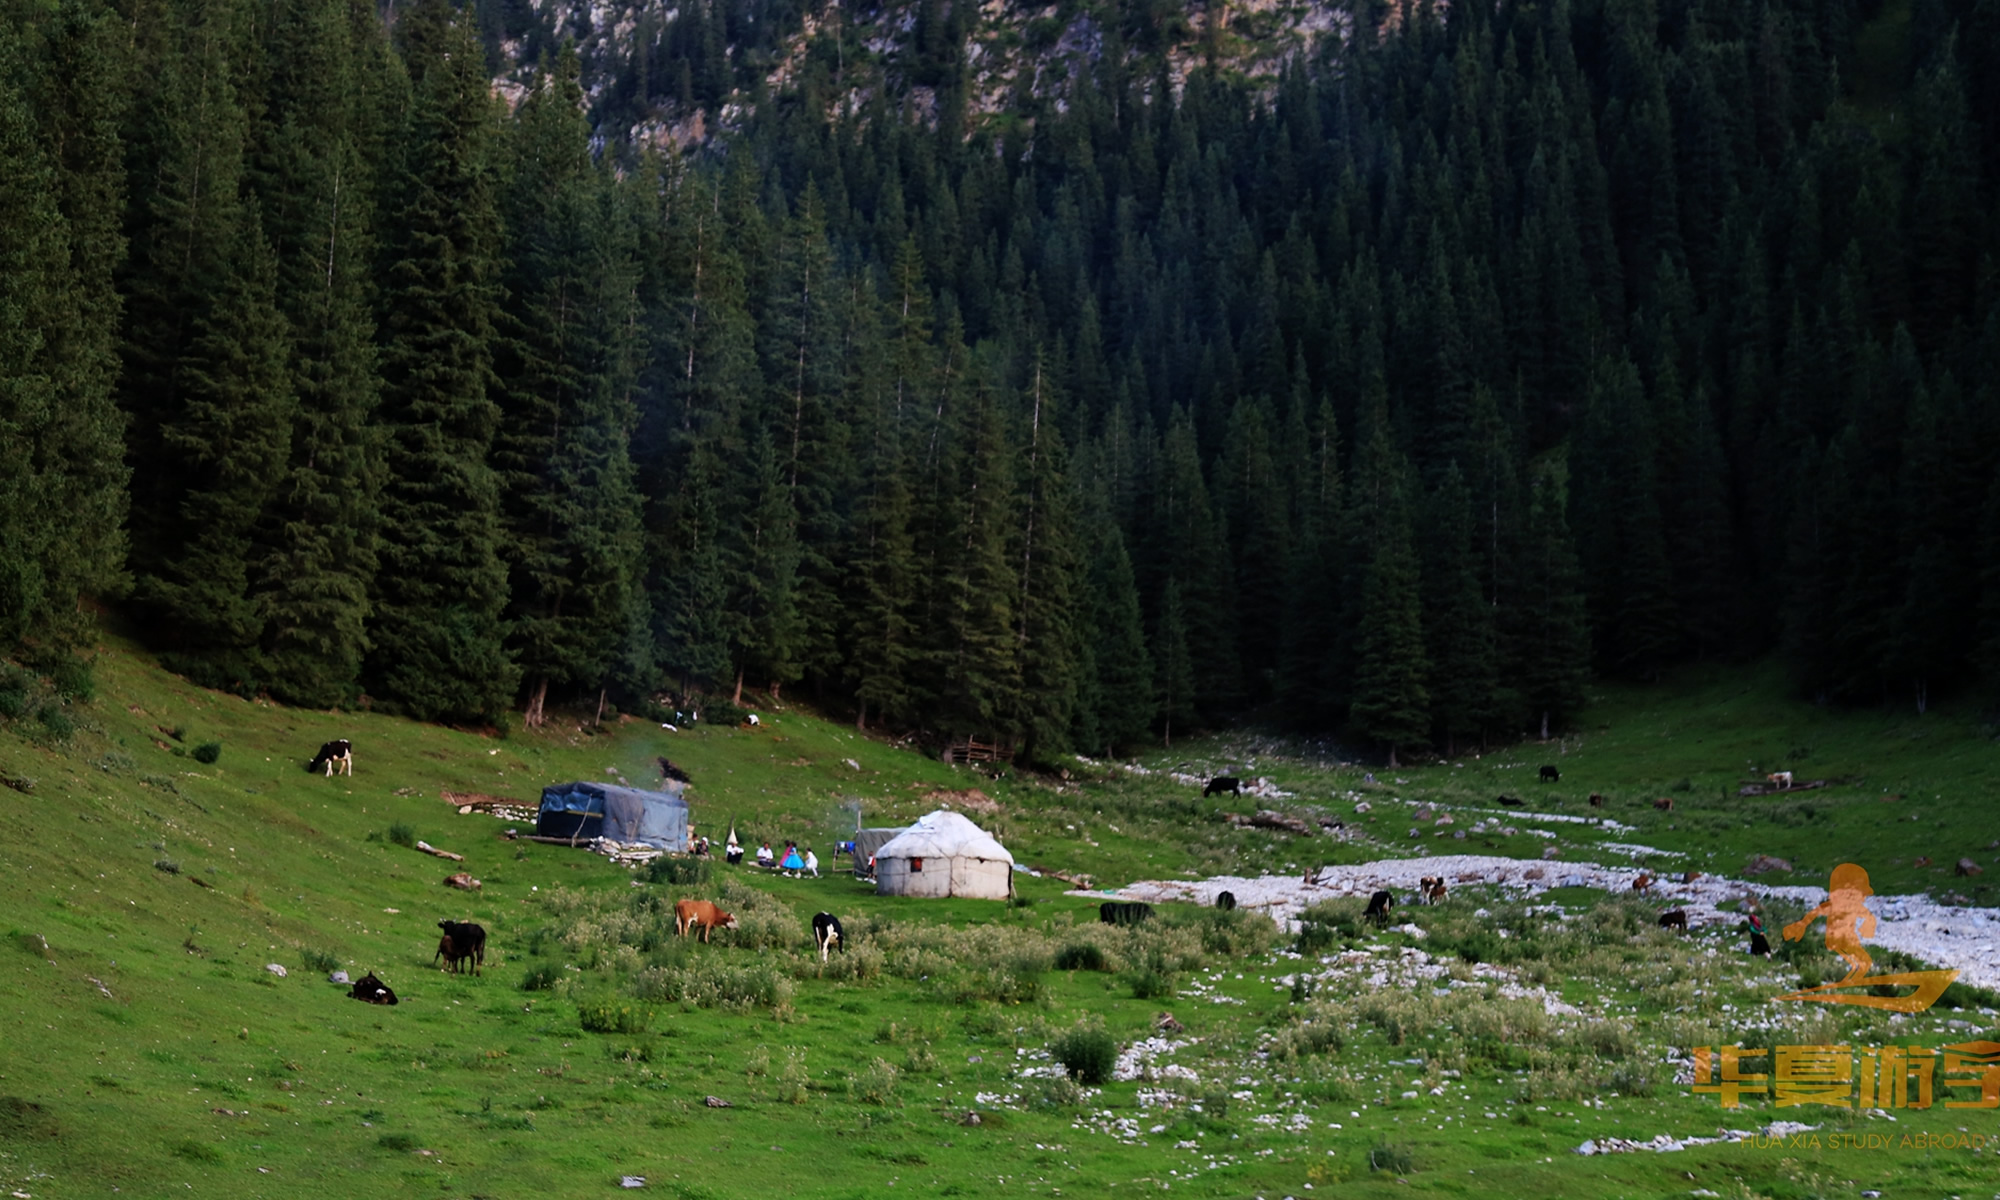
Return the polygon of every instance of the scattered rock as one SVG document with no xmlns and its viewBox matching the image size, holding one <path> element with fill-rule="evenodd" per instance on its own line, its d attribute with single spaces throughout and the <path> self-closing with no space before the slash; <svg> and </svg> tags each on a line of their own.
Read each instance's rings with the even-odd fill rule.
<svg viewBox="0 0 2000 1200">
<path fill-rule="evenodd" d="M 1762 854 L 1755 856 L 1745 869 L 1744 874 L 1754 876 L 1776 871 L 1790 872 L 1794 869 L 1791 863 L 1783 858 Z"/>
<path fill-rule="evenodd" d="M 644 1188 L 646 1181 L 644 1176 L 628 1176 L 621 1176 L 620 1184 L 621 1188 L 630 1189 Z"/>
<path fill-rule="evenodd" d="M 985 814 L 996 814 L 1000 812 L 1000 804 L 977 789 L 958 790 L 935 790 L 926 794 L 922 799 L 940 807 L 948 807 Z"/>
<path fill-rule="evenodd" d="M 1355 814 L 1364 814 L 1371 811 L 1372 807 L 1370 803 L 1366 801 L 1361 801 L 1356 804 L 1354 810 Z"/>
<path fill-rule="evenodd" d="M 1238 814 L 1226 814 L 1230 824 L 1239 827 L 1249 827 L 1266 828 L 1293 833 L 1302 836 L 1313 836 L 1313 825 L 1302 819 L 1269 810 L 1261 810 L 1248 817 Z"/>
<path fill-rule="evenodd" d="M 348 973 L 344 970 L 336 970 L 327 975 L 327 981 L 332 984 L 347 985 L 351 983 Z"/>
<path fill-rule="evenodd" d="M 1432 810 L 1428 807 L 1419 807 L 1414 814 L 1414 819 L 1420 822 L 1430 821 L 1433 816 Z"/>
<path fill-rule="evenodd" d="M 852 769 L 858 771 L 862 769 L 860 764 L 851 757 L 842 761 Z"/>
<path fill-rule="evenodd" d="M 968 1112 L 960 1119 L 958 1123 L 963 1126 L 978 1126 L 983 1124 L 980 1114 L 976 1112 Z"/>
<path fill-rule="evenodd" d="M 704 1101 L 705 1106 L 714 1109 L 722 1109 L 734 1107 L 730 1102 L 714 1095 L 706 1095 Z"/>
<path fill-rule="evenodd" d="M 265 965 L 265 970 L 270 973 L 281 978 L 288 976 L 287 970 L 283 965 L 275 963 L 270 963 Z"/>
<path fill-rule="evenodd" d="M 1561 848 L 1554 846 L 1548 846 L 1543 849 L 1541 857 L 1545 860 L 1551 860 L 1560 858 L 1562 854 Z"/>
</svg>

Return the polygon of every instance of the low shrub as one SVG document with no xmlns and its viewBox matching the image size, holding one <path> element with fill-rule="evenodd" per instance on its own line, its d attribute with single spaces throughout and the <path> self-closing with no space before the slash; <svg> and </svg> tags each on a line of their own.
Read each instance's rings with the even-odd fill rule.
<svg viewBox="0 0 2000 1200">
<path fill-rule="evenodd" d="M 795 1105 L 804 1104 L 809 1097 L 810 1078 L 802 1049 L 792 1048 L 787 1050 L 785 1062 L 775 1078 L 776 1096 L 781 1102 Z"/>
<path fill-rule="evenodd" d="M 892 1101 L 899 1075 L 897 1069 L 880 1057 L 875 1057 L 869 1065 L 857 1072 L 850 1082 L 850 1094 L 859 1102 L 875 1105 L 887 1105 Z"/>
<path fill-rule="evenodd" d="M 168 874 L 180 874 L 181 868 L 177 862 L 167 859 L 158 859 L 153 865 L 155 869 Z"/>
<path fill-rule="evenodd" d="M 1065 1075 L 1059 1077 L 1039 1079 L 1032 1081 L 1033 1086 L 1025 1089 L 1025 1098 L 1032 1107 L 1047 1109 L 1063 1109 L 1079 1107 L 1083 1102 L 1082 1088 L 1077 1080 Z"/>
<path fill-rule="evenodd" d="M 677 886 L 702 886 L 709 883 L 712 875 L 711 864 L 705 859 L 662 856 L 651 861 L 647 869 L 647 878 L 651 883 Z"/>
<path fill-rule="evenodd" d="M 789 1004 L 793 991 L 793 983 L 766 964 L 739 966 L 704 959 L 683 967 L 651 967 L 639 973 L 633 982 L 633 991 L 640 999 L 675 1002 L 690 1008 L 717 1008 L 739 1012 L 762 1006 L 774 1009 Z"/>
<path fill-rule="evenodd" d="M 414 828 L 404 822 L 396 822 L 389 827 L 385 835 L 390 842 L 402 847 L 413 848 L 416 840 Z"/>
<path fill-rule="evenodd" d="M 1081 970 L 1102 971 L 1107 970 L 1107 961 L 1104 951 L 1097 945 L 1086 942 L 1069 943 L 1057 951 L 1053 959 L 1055 969 L 1067 971 Z"/>
<path fill-rule="evenodd" d="M 1130 977 L 1133 997 L 1143 1000 L 1158 1000 L 1171 999 L 1176 993 L 1174 977 L 1170 974 L 1149 967 L 1133 973 Z"/>
<path fill-rule="evenodd" d="M 1344 1037 L 1339 1027 L 1333 1020 L 1323 1017 L 1289 1026 L 1277 1033 L 1267 1050 L 1273 1061 L 1292 1061 L 1309 1057 L 1337 1053 L 1344 1048 Z"/>
<path fill-rule="evenodd" d="M 1295 944 L 1297 952 L 1311 957 L 1365 938 L 1362 916 L 1363 906 L 1359 900 L 1324 901 L 1311 906 L 1299 913 L 1300 928 Z"/>
<path fill-rule="evenodd" d="M 649 1026 L 653 1015 L 651 1011 L 643 1005 L 617 998 L 597 998 L 578 1001 L 579 1020 L 584 1030 L 596 1033 L 638 1034 L 645 1032 Z"/>
<path fill-rule="evenodd" d="M 300 960 L 305 967 L 318 972 L 330 973 L 341 968 L 341 959 L 336 953 L 323 949 L 301 949 L 299 952 Z"/>
<path fill-rule="evenodd" d="M 1064 1066 L 1067 1072 L 1083 1085 L 1100 1086 L 1109 1080 L 1118 1059 L 1118 1044 L 1111 1034 L 1101 1028 L 1084 1026 L 1074 1029 L 1058 1037 L 1050 1046 L 1052 1057 Z"/>
<path fill-rule="evenodd" d="M 418 1149 L 418 1141 L 412 1135 L 401 1133 L 386 1133 L 378 1136 L 377 1147 L 387 1151 L 405 1153 Z"/>
<path fill-rule="evenodd" d="M 48 704 L 40 708 L 37 714 L 39 720 L 49 734 L 58 739 L 66 739 L 74 733 L 76 727 L 74 721 L 59 706 Z"/>
<path fill-rule="evenodd" d="M 558 980 L 562 978 L 563 972 L 560 967 L 553 965 L 542 965 L 530 969 L 524 976 L 520 985 L 521 989 L 527 991 L 547 991 L 554 988 Z"/>
<path fill-rule="evenodd" d="M 1230 1096 L 1225 1090 L 1215 1089 L 1203 1094 L 1198 1101 L 1203 1116 L 1216 1121 L 1226 1118 L 1230 1105 Z"/>
<path fill-rule="evenodd" d="M 1414 1157 L 1406 1146 L 1384 1143 L 1375 1146 L 1368 1152 L 1370 1170 L 1386 1172 L 1398 1176 L 1406 1176 L 1414 1169 Z"/>
<path fill-rule="evenodd" d="M 208 766 L 217 762 L 222 751 L 222 745 L 218 742 L 206 742 L 195 747 L 191 753 L 193 758 L 198 762 Z"/>
</svg>

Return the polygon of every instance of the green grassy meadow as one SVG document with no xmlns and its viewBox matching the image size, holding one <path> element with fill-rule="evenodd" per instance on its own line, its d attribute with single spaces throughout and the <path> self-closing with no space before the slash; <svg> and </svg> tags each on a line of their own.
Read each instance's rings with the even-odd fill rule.
<svg viewBox="0 0 2000 1200">
<path fill-rule="evenodd" d="M 830 846 L 858 802 L 866 824 L 896 824 L 936 807 L 933 791 L 979 787 L 1000 809 L 980 816 L 1026 864 L 1119 883 L 1259 872 L 1406 854 L 1415 806 L 1503 819 L 1520 834 L 1424 837 L 1431 851 L 1541 856 L 1528 817 L 1493 803 L 1504 792 L 1538 813 L 1619 821 L 1547 823 L 1565 857 L 1634 862 L 1736 875 L 1755 853 L 1794 863 L 1770 881 L 1822 885 L 1833 862 L 1864 862 L 1880 892 L 1993 893 L 1948 871 L 1961 855 L 1993 867 L 2000 747 L 1974 716 L 1827 712 L 1791 702 L 1775 672 L 1714 670 L 1649 690 L 1607 689 L 1571 737 L 1393 771 L 1343 763 L 1336 747 L 1243 732 L 1178 745 L 1124 766 L 1077 763 L 1069 779 L 978 775 L 784 707 L 759 728 L 665 731 L 649 721 L 568 719 L 503 737 L 360 714 L 298 711 L 192 687 L 113 642 L 67 737 L 29 718 L 0 723 L 0 1012 L 0 1191 L 36 1197 L 405 1195 L 532 1197 L 605 1195 L 631 1174 L 664 1196 L 1107 1195 L 1165 1191 L 1199 1196 L 1424 1195 L 1571 1197 L 1965 1195 L 2000 1191 L 1993 1151 L 1903 1146 L 1903 1134 L 2000 1133 L 1995 1111 L 1902 1111 L 1895 1122 L 1826 1107 L 1720 1109 L 1675 1081 L 1668 1053 L 1705 1043 L 1936 1044 L 1995 1034 L 1990 996 L 1967 993 L 1921 1017 L 1772 1012 L 1762 999 L 1816 965 L 1799 946 L 1768 963 L 1741 955 L 1735 934 L 1671 935 L 1629 898 L 1553 892 L 1535 907 L 1465 889 L 1444 907 L 1403 912 L 1425 935 L 1369 930 L 1336 904 L 1303 949 L 1255 916 L 1169 906 L 1139 929 L 1109 929 L 1063 881 L 1019 876 L 1020 904 L 880 898 L 838 870 Z M 572 778 L 653 780 L 661 753 L 688 770 L 698 830 L 815 845 L 827 877 L 795 880 L 717 865 L 709 883 L 674 887 L 586 852 L 505 839 L 510 823 L 446 805 L 442 789 L 536 800 L 542 785 Z M 1047 1056 L 1079 1027 L 1128 1046 L 1154 1036 L 1166 1011 L 1182 1026 L 1140 1079 L 1078 1087 Z M 1807 1139 L 1584 1157 L 1585 1138 L 1711 1135 L 1785 1119 L 1819 1126 Z M 431 966 L 439 918 L 477 919 L 490 931 L 485 974 L 451 977 Z M 1347 842 L 1232 827 L 1222 815 L 1257 807 L 1341 817 L 1364 834 Z M 672 937 L 674 898 L 717 898 L 745 927 L 701 947 Z M 1288 799 L 1207 799 L 1172 775 L 1268 777 Z M 324 979 L 329 966 L 380 975 L 403 1000 L 394 1009 L 356 1003 Z M 840 914 L 855 946 L 824 968 L 808 950 L 807 919 L 822 908 Z M 1832 785 L 1784 797 L 1737 797 L 1738 783 L 1781 768 Z M 307 776 L 303 761 L 334 736 L 355 742 L 354 778 Z M 394 827 L 464 857 L 480 894 L 442 887 L 454 865 L 397 844 Z M 1835 1135 L 1885 1135 L 1888 1145 L 1835 1144 Z"/>
</svg>

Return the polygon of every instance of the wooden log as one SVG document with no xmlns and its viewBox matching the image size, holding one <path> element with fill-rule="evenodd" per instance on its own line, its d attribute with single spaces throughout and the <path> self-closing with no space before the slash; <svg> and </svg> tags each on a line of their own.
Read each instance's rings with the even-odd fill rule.
<svg viewBox="0 0 2000 1200">
<path fill-rule="evenodd" d="M 414 848 L 427 854 L 456 862 L 464 861 L 463 855 L 432 847 L 426 842 L 420 840 L 415 843 Z"/>
</svg>

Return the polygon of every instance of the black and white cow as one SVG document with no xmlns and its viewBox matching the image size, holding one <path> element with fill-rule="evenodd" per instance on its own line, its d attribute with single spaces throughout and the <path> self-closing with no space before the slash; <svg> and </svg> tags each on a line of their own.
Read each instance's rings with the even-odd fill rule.
<svg viewBox="0 0 2000 1200">
<path fill-rule="evenodd" d="M 307 768 L 309 773 L 323 772 L 328 778 L 337 772 L 351 776 L 353 768 L 351 744 L 346 738 L 324 743 Z"/>
<path fill-rule="evenodd" d="M 827 962 L 831 949 L 836 945 L 843 954 L 847 951 L 843 928 L 838 918 L 829 912 L 819 912 L 812 918 L 812 926 L 815 944 L 819 950 L 823 963 Z"/>
<path fill-rule="evenodd" d="M 386 1005 L 395 1005 L 399 1002 L 392 990 L 370 972 L 352 985 L 350 993 L 351 998 L 371 1003 Z"/>
<path fill-rule="evenodd" d="M 1379 926 L 1385 926 L 1396 904 L 1394 894 L 1387 890 L 1378 890 L 1371 895 L 1367 908 L 1364 914 L 1364 919 L 1372 920 Z"/>
</svg>

